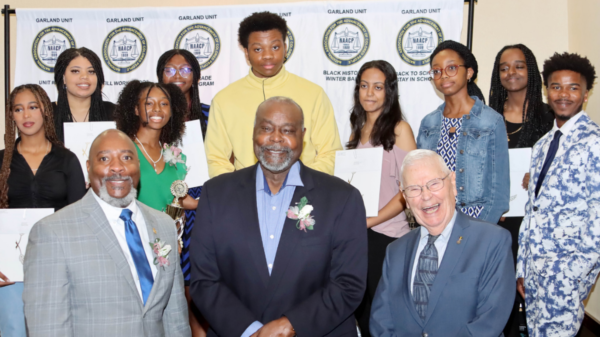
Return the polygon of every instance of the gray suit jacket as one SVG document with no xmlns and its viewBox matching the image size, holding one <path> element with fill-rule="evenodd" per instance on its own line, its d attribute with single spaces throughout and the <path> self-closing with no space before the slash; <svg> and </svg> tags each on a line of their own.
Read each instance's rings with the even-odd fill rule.
<svg viewBox="0 0 600 337">
<path fill-rule="evenodd" d="M 183 278 L 179 263 L 176 232 L 173 220 L 165 214 L 150 208 L 140 202 L 136 203 L 144 216 L 151 242 L 157 237 L 174 248 L 168 257 L 170 265 L 166 267 L 157 267 L 157 272 L 151 292 L 145 305 L 142 303 L 127 261 L 105 215 L 90 190 L 81 200 L 37 222 L 30 233 L 24 265 L 24 288 L 23 297 L 26 321 L 29 337 L 112 336 L 135 337 L 190 336 L 187 305 L 184 295 Z"/>
</svg>

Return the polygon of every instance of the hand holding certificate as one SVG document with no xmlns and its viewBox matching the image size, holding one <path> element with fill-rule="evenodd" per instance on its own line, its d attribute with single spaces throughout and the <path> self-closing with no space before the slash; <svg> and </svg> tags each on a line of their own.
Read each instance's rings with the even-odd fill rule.
<svg viewBox="0 0 600 337">
<path fill-rule="evenodd" d="M 528 192 L 522 187 L 523 177 L 529 172 L 532 149 L 530 148 L 519 148 L 517 149 L 509 149 L 510 181 L 510 192 L 509 211 L 502 216 L 507 217 L 523 217 L 525 213 L 525 205 L 528 199 Z"/>
<path fill-rule="evenodd" d="M 334 175 L 346 181 L 358 189 L 362 195 L 365 206 L 367 217 L 373 217 L 378 215 L 382 165 L 383 161 L 383 147 L 375 147 L 377 148 L 348 150 L 336 152 L 336 157 Z"/>
<path fill-rule="evenodd" d="M 0 271 L 9 279 L 13 282 L 23 282 L 23 264 L 30 231 L 34 224 L 43 218 L 55 212 L 54 209 L 0 209 L 0 257 Z"/>
</svg>

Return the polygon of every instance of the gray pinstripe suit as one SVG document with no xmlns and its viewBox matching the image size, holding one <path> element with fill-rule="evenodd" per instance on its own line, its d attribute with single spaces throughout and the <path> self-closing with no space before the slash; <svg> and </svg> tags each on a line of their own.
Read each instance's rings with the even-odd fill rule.
<svg viewBox="0 0 600 337">
<path fill-rule="evenodd" d="M 25 280 L 23 296 L 28 336 L 92 337 L 96 336 L 127 337 L 190 336 L 187 307 L 177 251 L 176 233 L 173 221 L 168 216 L 138 202 L 138 206 L 144 216 L 151 242 L 157 237 L 174 247 L 168 258 L 171 264 L 167 267 L 159 267 L 151 292 L 145 307 L 142 303 L 127 261 L 104 213 L 92 194 L 91 188 L 81 200 L 38 222 L 31 231 L 24 264 Z"/>
</svg>

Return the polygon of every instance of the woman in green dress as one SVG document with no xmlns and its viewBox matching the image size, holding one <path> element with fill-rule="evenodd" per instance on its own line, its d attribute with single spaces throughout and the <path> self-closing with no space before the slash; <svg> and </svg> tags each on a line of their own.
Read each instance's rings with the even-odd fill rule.
<svg viewBox="0 0 600 337">
<path fill-rule="evenodd" d="M 184 118 L 187 108 L 185 96 L 176 85 L 147 82 L 142 82 L 135 80 L 128 83 L 121 93 L 115 113 L 117 128 L 129 135 L 136 145 L 140 164 L 141 177 L 138 187 L 138 200 L 146 205 L 162 212 L 173 200 L 170 188 L 172 183 L 177 180 L 184 180 L 187 172 L 186 156 L 175 146 L 179 145 L 185 129 Z M 184 209 L 196 209 L 198 201 L 187 195 L 179 200 Z"/>
</svg>

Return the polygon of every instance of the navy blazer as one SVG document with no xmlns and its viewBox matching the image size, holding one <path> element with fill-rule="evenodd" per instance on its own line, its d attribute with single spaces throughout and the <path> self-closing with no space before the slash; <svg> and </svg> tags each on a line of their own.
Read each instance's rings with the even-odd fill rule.
<svg viewBox="0 0 600 337">
<path fill-rule="evenodd" d="M 191 292 L 194 302 L 211 326 L 207 336 L 240 337 L 252 322 L 259 321 L 264 324 L 284 316 L 289 319 L 299 337 L 336 336 L 357 336 L 353 312 L 361 302 L 366 285 L 367 261 L 367 233 L 365 209 L 360 192 L 340 179 L 311 169 L 301 164 L 300 175 L 304 185 L 296 187 L 290 206 L 295 205 L 304 195 L 314 208 L 312 214 L 316 222 L 313 230 L 303 231 L 296 228 L 296 221 L 286 217 L 271 276 L 269 274 L 260 233 L 256 199 L 256 175 L 258 164 L 235 172 L 221 175 L 208 181 L 204 186 L 190 245 L 191 275 Z"/>
<path fill-rule="evenodd" d="M 516 286 L 514 265 L 511 248 L 511 237 L 509 232 L 499 226 L 469 217 L 457 210 L 458 215 L 431 291 L 425 321 L 421 319 L 416 310 L 411 292 L 411 275 L 421 230 L 415 230 L 395 241 L 388 246 L 381 279 L 372 306 L 370 325 L 371 335 L 375 337 L 410 336 L 445 337 L 461 336 L 492 337 L 503 336 L 502 332 L 509 317 L 515 298 Z"/>
</svg>

